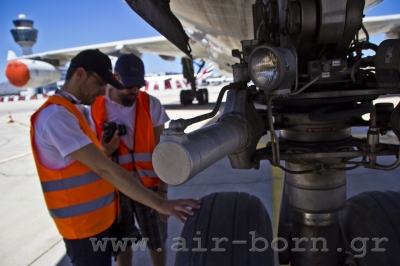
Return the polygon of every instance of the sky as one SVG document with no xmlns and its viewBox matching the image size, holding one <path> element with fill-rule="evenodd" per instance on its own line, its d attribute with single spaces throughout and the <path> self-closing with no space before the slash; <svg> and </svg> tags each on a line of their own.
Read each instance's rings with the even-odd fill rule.
<svg viewBox="0 0 400 266">
<path fill-rule="evenodd" d="M 123 0 L 8 0 L 0 0 L 0 82 L 6 81 L 5 70 L 7 63 L 6 59 L 8 50 L 13 50 L 18 56 L 22 56 L 22 49 L 14 42 L 10 30 L 14 28 L 13 20 L 17 19 L 19 14 L 25 14 L 26 18 L 34 21 L 34 28 L 39 31 L 37 41 L 32 50 L 36 53 L 100 43 L 156 36 L 161 35 L 139 17 Z M 161 72 L 182 72 L 180 57 L 173 62 L 165 61 L 156 55 L 144 54 L 142 58 L 145 64 L 146 73 Z M 400 13 L 400 0 L 386 0 L 365 14 L 370 16 L 386 15 Z M 379 44 L 384 38 L 384 34 L 371 37 L 370 41 Z"/>
</svg>

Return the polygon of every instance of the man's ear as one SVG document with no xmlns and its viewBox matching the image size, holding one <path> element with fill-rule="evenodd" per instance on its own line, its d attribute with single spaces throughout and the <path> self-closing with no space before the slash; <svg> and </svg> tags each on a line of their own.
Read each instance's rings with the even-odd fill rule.
<svg viewBox="0 0 400 266">
<path fill-rule="evenodd" d="M 83 80 L 86 76 L 86 74 L 87 74 L 85 69 L 81 67 L 80 67 L 76 69 L 75 74 L 77 79 L 79 80 Z"/>
</svg>

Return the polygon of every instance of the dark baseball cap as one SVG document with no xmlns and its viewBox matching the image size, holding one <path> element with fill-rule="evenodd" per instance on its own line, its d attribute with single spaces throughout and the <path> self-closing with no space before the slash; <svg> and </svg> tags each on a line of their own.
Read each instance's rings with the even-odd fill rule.
<svg viewBox="0 0 400 266">
<path fill-rule="evenodd" d="M 145 78 L 144 80 L 145 72 L 144 65 L 141 59 L 137 56 L 133 54 L 126 54 L 120 56 L 117 61 L 115 66 L 115 70 L 119 75 L 125 87 L 130 87 L 138 85 L 143 87 L 145 84 Z"/>
<path fill-rule="evenodd" d="M 118 80 L 114 78 L 112 71 L 112 66 L 110 58 L 105 54 L 101 52 L 97 49 L 93 50 L 85 50 L 79 53 L 71 60 L 70 67 L 76 67 L 74 68 L 82 67 L 87 71 L 91 71 L 96 73 L 106 82 L 112 86 L 118 89 L 124 89 L 124 87 Z"/>
</svg>

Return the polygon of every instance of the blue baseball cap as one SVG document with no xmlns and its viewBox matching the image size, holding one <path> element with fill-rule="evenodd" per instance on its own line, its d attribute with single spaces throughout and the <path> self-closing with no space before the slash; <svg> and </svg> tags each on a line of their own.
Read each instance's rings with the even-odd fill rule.
<svg viewBox="0 0 400 266">
<path fill-rule="evenodd" d="M 115 67 L 115 71 L 119 74 L 123 84 L 126 87 L 131 87 L 136 85 L 141 86 L 145 86 L 145 80 L 144 78 L 145 74 L 144 65 L 141 59 L 137 56 L 133 54 L 127 54 L 119 57 L 116 63 Z"/>
</svg>

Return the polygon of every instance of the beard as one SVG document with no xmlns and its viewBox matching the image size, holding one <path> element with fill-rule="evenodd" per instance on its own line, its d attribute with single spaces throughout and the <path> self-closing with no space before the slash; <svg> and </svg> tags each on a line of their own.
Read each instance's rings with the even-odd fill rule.
<svg viewBox="0 0 400 266">
<path fill-rule="evenodd" d="M 127 95 L 120 94 L 118 95 L 123 106 L 126 107 L 131 107 L 136 101 L 138 96 L 139 95 L 135 93 L 125 94 Z"/>
</svg>

